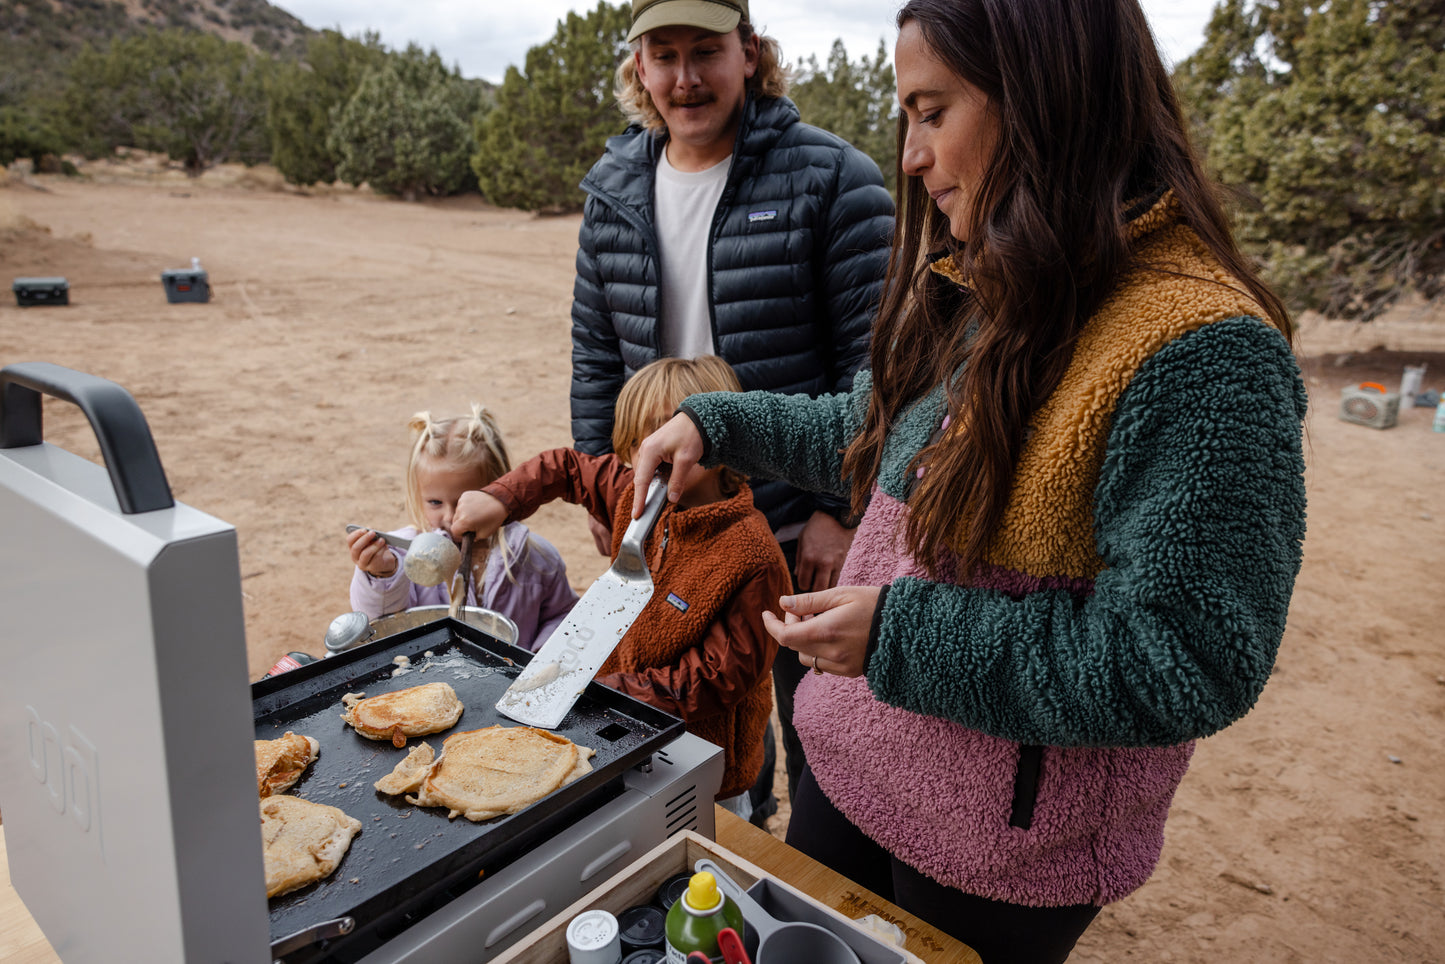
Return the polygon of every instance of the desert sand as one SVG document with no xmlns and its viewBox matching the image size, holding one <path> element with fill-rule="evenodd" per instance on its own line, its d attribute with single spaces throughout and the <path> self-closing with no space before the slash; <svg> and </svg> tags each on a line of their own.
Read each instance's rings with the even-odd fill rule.
<svg viewBox="0 0 1445 964">
<path fill-rule="evenodd" d="M 515 458 L 568 443 L 569 311 L 577 217 L 542 218 L 488 207 L 473 198 L 405 205 L 346 188 L 296 192 L 267 170 L 218 169 L 194 181 L 152 159 L 86 165 L 84 180 L 0 172 L 0 277 L 64 275 L 71 285 L 71 306 L 23 309 L 0 303 L 0 364 L 41 359 L 113 379 L 132 392 L 146 413 L 176 498 L 235 525 L 238 535 L 250 672 L 255 679 L 287 650 L 319 653 L 329 620 L 349 610 L 343 525 L 400 526 L 407 417 L 418 410 L 455 414 L 477 399 L 495 412 Z M 1367 327 L 1304 318 L 1299 348 L 1313 403 L 1307 428 L 1309 513 L 1305 558 L 1274 677 L 1249 716 L 1200 744 L 1173 807 L 1159 869 L 1141 891 L 1105 909 L 1071 958 L 1080 962 L 1425 962 L 1445 959 L 1445 654 L 1445 435 L 1431 432 L 1431 411 L 1406 408 L 1396 428 L 1380 432 L 1338 420 L 1340 387 L 1372 378 L 1396 388 L 1404 365 L 1427 361 L 1426 388 L 1445 388 L 1445 321 L 1408 305 Z M 581 591 L 607 566 L 588 536 L 582 509 L 554 504 L 531 523 L 565 555 L 573 584 Z M 167 305 L 158 276 L 195 256 L 209 272 L 215 293 L 210 304 Z M 99 451 L 82 416 L 64 403 L 46 403 L 46 440 L 95 459 Z M 769 828 L 782 835 L 787 806 Z"/>
</svg>

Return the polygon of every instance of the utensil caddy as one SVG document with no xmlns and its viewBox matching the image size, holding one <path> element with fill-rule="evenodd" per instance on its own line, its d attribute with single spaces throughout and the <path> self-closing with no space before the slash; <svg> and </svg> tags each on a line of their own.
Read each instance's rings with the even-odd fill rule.
<svg viewBox="0 0 1445 964">
<path fill-rule="evenodd" d="M 629 907 L 650 902 L 659 886 L 674 875 L 692 871 L 699 858 L 711 859 L 776 918 L 787 920 L 804 920 L 824 926 L 841 936 L 857 954 L 862 964 L 922 964 L 921 959 L 905 949 L 888 944 L 837 912 L 765 873 L 762 869 L 709 839 L 689 830 L 674 835 L 537 928 L 531 938 L 518 944 L 498 958 L 493 964 L 568 964 L 565 930 L 570 920 L 586 910 L 600 908 L 617 915 Z M 747 938 L 750 952 L 757 948 L 751 937 Z"/>
</svg>

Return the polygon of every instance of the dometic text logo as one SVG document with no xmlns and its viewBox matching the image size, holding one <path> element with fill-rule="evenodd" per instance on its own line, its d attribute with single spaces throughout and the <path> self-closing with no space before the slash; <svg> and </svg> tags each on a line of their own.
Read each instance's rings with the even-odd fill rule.
<svg viewBox="0 0 1445 964">
<path fill-rule="evenodd" d="M 854 919 L 872 914 L 899 927 L 910 941 L 915 940 L 927 950 L 935 952 L 944 950 L 932 935 L 920 932 L 917 927 L 887 911 L 869 898 L 856 892 L 849 891 L 844 895 L 842 906 L 838 908 L 844 915 Z"/>
<path fill-rule="evenodd" d="M 103 860 L 104 854 L 100 815 L 99 768 L 98 753 L 95 745 L 73 726 L 68 726 L 63 736 L 55 725 L 44 720 L 33 706 L 25 706 L 28 718 L 27 737 L 29 758 L 32 774 L 45 789 L 52 807 L 58 814 L 67 815 L 82 832 L 91 836 Z"/>
</svg>

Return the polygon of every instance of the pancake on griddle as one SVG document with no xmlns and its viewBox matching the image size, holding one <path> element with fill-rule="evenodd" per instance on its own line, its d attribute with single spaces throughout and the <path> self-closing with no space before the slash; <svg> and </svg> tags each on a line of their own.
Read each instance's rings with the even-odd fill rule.
<svg viewBox="0 0 1445 964">
<path fill-rule="evenodd" d="M 287 731 L 281 739 L 255 740 L 255 753 L 258 793 L 261 798 L 284 792 L 297 782 L 306 768 L 317 759 L 319 752 L 319 742 L 309 736 L 299 735 Z"/>
<path fill-rule="evenodd" d="M 444 741 L 441 755 L 424 772 L 420 782 L 410 757 L 381 782 L 417 790 L 416 795 L 405 798 L 415 805 L 447 807 L 449 819 L 461 815 L 476 822 L 518 811 L 591 770 L 589 759 L 594 752 L 550 731 L 527 727 L 506 727 L 498 725 L 451 735 Z"/>
<path fill-rule="evenodd" d="M 392 795 L 397 795 L 417 790 L 428 774 L 434 761 L 434 751 L 428 743 L 424 742 L 410 750 L 406 758 L 397 764 L 393 771 L 374 784 L 376 790 Z"/>
<path fill-rule="evenodd" d="M 282 794 L 259 800 L 262 830 L 267 898 L 279 896 L 326 877 L 335 871 L 349 848 L 352 837 L 361 830 L 360 822 L 334 807 Z"/>
<path fill-rule="evenodd" d="M 462 714 L 464 708 L 449 683 L 438 682 L 391 692 L 367 699 L 363 693 L 346 694 L 342 700 L 348 711 L 341 718 L 362 735 L 373 740 L 389 740 L 398 748 L 405 746 L 407 737 L 426 735 L 447 729 L 454 725 Z"/>
</svg>

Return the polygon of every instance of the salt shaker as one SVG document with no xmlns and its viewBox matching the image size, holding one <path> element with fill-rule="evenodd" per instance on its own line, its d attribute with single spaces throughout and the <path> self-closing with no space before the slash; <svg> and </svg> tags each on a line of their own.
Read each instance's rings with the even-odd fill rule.
<svg viewBox="0 0 1445 964">
<path fill-rule="evenodd" d="M 566 936 L 570 964 L 620 964 L 621 958 L 620 930 L 616 917 L 606 910 L 593 909 L 578 915 L 567 925 Z"/>
</svg>

